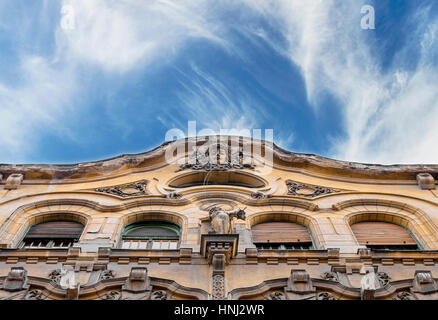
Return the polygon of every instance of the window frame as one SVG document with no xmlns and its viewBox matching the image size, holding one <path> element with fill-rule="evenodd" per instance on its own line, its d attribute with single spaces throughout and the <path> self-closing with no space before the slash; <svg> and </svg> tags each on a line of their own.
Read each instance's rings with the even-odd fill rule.
<svg viewBox="0 0 438 320">
<path fill-rule="evenodd" d="M 140 221 L 134 222 L 127 225 L 123 228 L 119 243 L 118 248 L 126 250 L 175 250 L 179 249 L 181 237 L 181 227 L 175 223 L 164 220 L 142 220 Z M 136 229 L 145 228 L 145 227 L 156 228 L 162 228 L 170 230 L 174 232 L 177 236 L 173 237 L 169 236 L 161 236 L 139 237 L 130 237 L 126 234 Z M 136 248 L 124 248 L 126 242 L 139 243 L 146 242 L 146 245 L 140 248 L 137 243 Z M 157 243 L 164 243 L 169 242 L 169 248 L 158 248 L 154 247 Z M 175 248 L 170 248 L 172 246 L 171 243 L 176 243 Z"/>
</svg>

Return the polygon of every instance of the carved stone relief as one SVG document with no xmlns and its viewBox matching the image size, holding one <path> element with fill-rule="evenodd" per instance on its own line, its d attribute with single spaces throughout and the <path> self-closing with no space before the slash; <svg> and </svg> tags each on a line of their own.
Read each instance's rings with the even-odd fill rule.
<svg viewBox="0 0 438 320">
<path fill-rule="evenodd" d="M 316 300 L 337 300 L 339 299 L 334 296 L 334 295 L 329 292 L 321 292 L 323 293 L 318 293 L 316 296 Z"/>
<path fill-rule="evenodd" d="M 251 198 L 258 200 L 262 200 L 267 198 L 271 198 L 273 196 L 269 195 L 264 194 L 266 193 L 261 192 L 257 191 L 259 192 L 255 192 L 251 193 Z"/>
<path fill-rule="evenodd" d="M 336 272 L 324 272 L 321 276 L 321 278 L 327 280 L 337 282 L 339 281 L 338 276 Z"/>
<path fill-rule="evenodd" d="M 322 195 L 339 192 L 341 191 L 331 188 L 306 184 L 295 182 L 287 179 L 286 183 L 288 190 L 288 195 L 300 196 L 304 197 L 313 198 Z"/>
<path fill-rule="evenodd" d="M 116 291 L 114 290 L 109 292 L 100 298 L 102 299 L 100 300 L 118 300 L 120 299 L 122 294 L 121 293 L 120 291 Z"/>
<path fill-rule="evenodd" d="M 393 300 L 416 300 L 416 299 L 410 292 L 404 291 L 402 291 L 397 293 L 396 297 L 393 298 Z"/>
<path fill-rule="evenodd" d="M 267 298 L 264 300 L 288 300 L 283 292 L 275 291 L 276 292 L 271 292 Z"/>
<path fill-rule="evenodd" d="M 217 275 L 213 275 L 212 282 L 212 300 L 224 300 L 225 298 L 225 280 L 223 275 L 215 274 Z"/>
<path fill-rule="evenodd" d="M 193 151 L 188 157 L 188 163 L 182 164 L 176 172 L 182 171 L 188 169 L 199 171 L 227 171 L 233 169 L 254 169 L 254 166 L 248 161 L 244 157 L 242 149 L 230 150 L 228 144 L 220 143 L 216 143 L 200 147 Z"/>
<path fill-rule="evenodd" d="M 105 193 L 114 195 L 126 198 L 127 197 L 131 197 L 145 195 L 147 194 L 147 189 L 146 189 L 148 182 L 147 180 L 141 180 L 136 182 L 127 184 L 103 188 L 96 188 L 94 191 L 102 193 Z"/>
<path fill-rule="evenodd" d="M 111 279 L 115 277 L 115 272 L 112 270 L 102 270 L 100 274 L 98 282 L 99 281 L 104 280 Z"/>
<path fill-rule="evenodd" d="M 34 289 L 29 291 L 24 298 L 24 300 L 46 300 L 47 298 L 43 293 L 42 291 L 38 289 Z"/>
<path fill-rule="evenodd" d="M 168 193 L 165 197 L 168 199 L 176 200 L 181 198 L 182 196 L 182 194 L 178 192 L 172 192 Z"/>
<path fill-rule="evenodd" d="M 20 291 L 20 290 L 28 288 L 28 285 L 26 284 L 27 280 L 27 271 L 22 267 L 12 267 L 8 275 L 4 281 L 3 284 L 3 289 L 7 291 Z"/>
<path fill-rule="evenodd" d="M 378 280 L 382 287 L 386 286 L 390 281 L 390 279 L 389 275 L 385 272 L 378 272 L 377 275 Z"/>
<path fill-rule="evenodd" d="M 215 206 L 209 210 L 209 215 L 211 223 L 211 226 L 215 234 L 227 234 L 231 233 L 231 218 L 235 217 L 242 220 L 245 220 L 245 210 L 239 209 L 232 211 L 225 211 L 219 207 Z"/>
<path fill-rule="evenodd" d="M 170 300 L 168 295 L 166 291 L 162 290 L 158 290 L 153 292 L 150 298 L 152 300 Z"/>
</svg>

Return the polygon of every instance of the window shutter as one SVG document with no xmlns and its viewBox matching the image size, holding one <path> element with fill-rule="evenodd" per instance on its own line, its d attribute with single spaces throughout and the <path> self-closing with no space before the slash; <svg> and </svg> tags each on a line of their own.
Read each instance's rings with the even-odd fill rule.
<svg viewBox="0 0 438 320">
<path fill-rule="evenodd" d="M 52 221 L 38 224 L 32 226 L 29 231 L 26 235 L 25 239 L 37 239 L 42 238 L 59 239 L 63 238 L 70 239 L 79 239 L 82 233 L 84 227 L 81 223 L 70 221 Z"/>
<path fill-rule="evenodd" d="M 308 229 L 304 226 L 296 223 L 284 222 L 269 222 L 265 223 L 261 223 L 254 226 L 252 228 L 253 243 L 287 243 L 308 242 L 312 242 L 311 238 L 309 234 Z"/>
<path fill-rule="evenodd" d="M 416 243 L 409 233 L 406 229 L 398 225 L 390 223 L 384 222 L 359 222 L 351 225 L 352 230 L 356 237 L 356 238 L 360 245 L 416 245 Z"/>
</svg>

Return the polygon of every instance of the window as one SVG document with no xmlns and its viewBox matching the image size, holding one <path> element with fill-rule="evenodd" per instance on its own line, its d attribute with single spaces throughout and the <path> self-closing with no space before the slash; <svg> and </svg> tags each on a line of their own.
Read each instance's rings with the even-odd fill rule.
<svg viewBox="0 0 438 320">
<path fill-rule="evenodd" d="M 179 240 L 180 228 L 175 224 L 162 221 L 144 221 L 131 224 L 125 227 L 122 238 L 122 249 L 157 249 L 161 250 L 172 249 L 177 249 Z"/>
<path fill-rule="evenodd" d="M 252 228 L 253 243 L 260 249 L 286 249 L 301 250 L 312 249 L 312 240 L 307 228 L 300 224 L 288 222 L 267 222 L 254 225 Z"/>
<path fill-rule="evenodd" d="M 265 186 L 265 183 L 259 178 L 253 175 L 237 172 L 232 171 L 228 172 L 222 171 L 210 171 L 208 172 L 198 172 L 180 176 L 170 181 L 169 186 L 173 188 L 186 188 L 195 186 L 216 185 L 236 186 L 240 187 L 253 188 L 260 188 Z"/>
<path fill-rule="evenodd" d="M 410 234 L 408 230 L 401 226 L 396 224 L 385 222 L 368 221 L 364 222 L 363 221 L 351 225 L 352 230 L 359 244 L 371 249 L 398 250 L 418 250 L 418 246 L 416 242 Z"/>
<path fill-rule="evenodd" d="M 50 221 L 33 225 L 26 234 L 20 246 L 20 247 L 25 248 L 68 248 L 78 241 L 82 233 L 84 227 L 81 223 L 73 221 Z"/>
</svg>

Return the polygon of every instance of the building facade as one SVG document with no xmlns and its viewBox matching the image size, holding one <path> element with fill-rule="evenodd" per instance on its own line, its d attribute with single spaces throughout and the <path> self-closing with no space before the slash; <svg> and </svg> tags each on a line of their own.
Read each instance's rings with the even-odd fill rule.
<svg viewBox="0 0 438 320">
<path fill-rule="evenodd" d="M 311 155 L 291 153 L 264 141 L 238 137 L 212 136 L 168 142 L 146 153 L 75 165 L 0 165 L 0 300 L 130 299 L 237 300 L 421 300 L 438 299 L 438 191 L 434 180 L 438 177 L 438 165 L 372 165 L 338 161 Z"/>
</svg>

